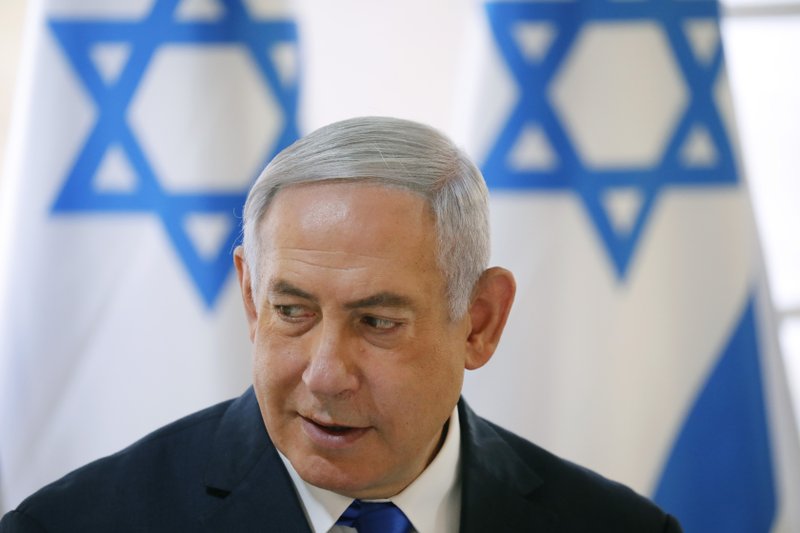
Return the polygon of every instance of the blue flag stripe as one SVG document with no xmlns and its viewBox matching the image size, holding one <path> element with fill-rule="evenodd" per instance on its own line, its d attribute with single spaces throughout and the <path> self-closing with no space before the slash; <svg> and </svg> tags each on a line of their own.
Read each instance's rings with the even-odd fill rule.
<svg viewBox="0 0 800 533">
<path fill-rule="evenodd" d="M 776 496 L 762 380 L 754 305 L 755 298 L 751 298 L 729 342 L 687 418 L 668 460 L 655 494 L 655 501 L 678 517 L 687 533 L 721 531 L 728 533 L 755 533 L 768 532 L 775 519 Z"/>
</svg>

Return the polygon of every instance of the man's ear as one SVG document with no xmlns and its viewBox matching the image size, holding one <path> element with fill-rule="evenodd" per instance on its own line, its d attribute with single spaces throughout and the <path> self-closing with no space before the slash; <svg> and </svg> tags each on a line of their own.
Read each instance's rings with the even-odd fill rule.
<svg viewBox="0 0 800 533">
<path fill-rule="evenodd" d="M 250 342 L 254 342 L 256 328 L 258 315 L 258 309 L 255 303 L 251 280 L 250 269 L 244 256 L 244 251 L 242 246 L 237 246 L 234 251 L 234 263 L 236 268 L 238 281 L 240 287 L 249 330 Z"/>
<path fill-rule="evenodd" d="M 469 370 L 477 369 L 487 363 L 493 354 L 498 344 L 512 306 L 516 289 L 515 279 L 510 271 L 499 267 L 493 267 L 486 270 L 478 281 L 468 313 L 471 326 L 467 342 L 468 351 L 465 366 Z"/>
</svg>

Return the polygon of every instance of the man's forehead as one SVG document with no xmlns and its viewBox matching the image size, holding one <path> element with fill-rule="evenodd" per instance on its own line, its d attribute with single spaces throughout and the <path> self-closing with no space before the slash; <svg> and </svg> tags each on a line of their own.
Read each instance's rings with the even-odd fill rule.
<svg viewBox="0 0 800 533">
<path fill-rule="evenodd" d="M 412 192 L 374 183 L 342 182 L 336 181 L 295 185 L 281 190 L 273 199 L 259 230 L 262 241 L 268 246 L 286 240 L 304 240 L 322 244 L 323 248 L 347 250 L 368 249 L 428 246 L 435 240 L 435 225 L 434 218 L 423 197 Z"/>
<path fill-rule="evenodd" d="M 439 296 L 445 284 L 443 274 L 438 263 L 438 251 L 435 228 L 424 199 L 413 193 L 373 184 L 324 183 L 292 187 L 284 190 L 277 196 L 261 230 L 264 281 L 269 290 L 287 293 L 287 283 L 311 296 L 332 293 L 334 286 L 345 287 L 348 294 L 337 294 L 336 299 L 342 301 L 373 299 L 358 304 L 409 304 L 400 299 L 419 298 L 419 289 Z M 313 287 L 311 279 L 317 280 L 323 275 L 328 287 Z M 293 290 L 295 295 L 302 296 L 298 290 Z"/>
<path fill-rule="evenodd" d="M 321 182 L 295 185 L 281 189 L 272 200 L 271 211 L 278 211 L 284 215 L 281 209 L 285 204 L 299 202 L 308 206 L 310 201 L 314 200 L 314 212 L 308 215 L 320 218 L 324 217 L 331 222 L 344 221 L 348 213 L 348 198 L 358 193 L 358 189 L 343 183 L 329 183 Z M 298 216 L 304 213 L 293 212 L 291 216 Z M 306 208 L 305 213 L 311 210 Z"/>
<path fill-rule="evenodd" d="M 365 226 L 372 226 L 387 222 L 386 215 L 390 217 L 390 226 L 394 226 L 399 231 L 404 231 L 399 226 L 409 229 L 410 225 L 417 225 L 427 233 L 435 231 L 435 218 L 426 198 L 418 193 L 397 187 L 378 183 L 334 180 L 328 181 L 299 184 L 281 189 L 272 200 L 265 216 L 261 222 L 262 232 L 265 226 L 281 227 L 288 223 L 303 228 L 326 228 L 360 219 Z"/>
</svg>

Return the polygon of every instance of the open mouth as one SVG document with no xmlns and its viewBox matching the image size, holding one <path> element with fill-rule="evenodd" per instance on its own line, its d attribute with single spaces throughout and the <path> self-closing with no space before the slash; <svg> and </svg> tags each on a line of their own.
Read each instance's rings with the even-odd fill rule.
<svg viewBox="0 0 800 533">
<path fill-rule="evenodd" d="M 356 430 L 357 428 L 348 426 L 330 425 L 323 424 L 310 419 L 305 419 L 309 422 L 321 430 L 333 434 L 344 434 L 350 431 Z"/>
<path fill-rule="evenodd" d="M 342 435 L 347 432 L 356 429 L 348 426 L 323 426 L 322 424 L 318 424 L 312 421 L 312 423 L 322 430 L 322 431 L 326 431 L 335 435 Z"/>
<path fill-rule="evenodd" d="M 353 442 L 367 432 L 369 428 L 346 426 L 334 424 L 325 424 L 306 417 L 302 417 L 305 433 L 317 444 L 336 447 L 348 444 Z"/>
</svg>

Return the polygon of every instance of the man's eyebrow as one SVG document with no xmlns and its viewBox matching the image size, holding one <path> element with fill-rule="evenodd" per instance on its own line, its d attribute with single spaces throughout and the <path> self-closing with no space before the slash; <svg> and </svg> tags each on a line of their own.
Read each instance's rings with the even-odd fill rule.
<svg viewBox="0 0 800 533">
<path fill-rule="evenodd" d="M 268 292 L 271 294 L 275 294 L 285 296 L 295 296 L 304 299 L 316 302 L 317 301 L 316 297 L 284 280 L 277 280 L 269 285 Z"/>
<path fill-rule="evenodd" d="M 410 298 L 391 292 L 381 292 L 344 304 L 344 307 L 349 310 L 361 308 L 376 307 L 393 307 L 398 308 L 403 307 L 412 308 L 414 307 Z M 293 296 L 308 300 L 313 302 L 317 302 L 317 298 L 313 295 L 299 288 L 284 280 L 277 280 L 269 285 L 268 292 L 272 294 L 286 296 Z"/>
<path fill-rule="evenodd" d="M 382 292 L 357 300 L 345 304 L 345 308 L 352 309 L 370 307 L 404 307 L 413 308 L 412 301 L 407 297 L 391 292 Z"/>
</svg>

